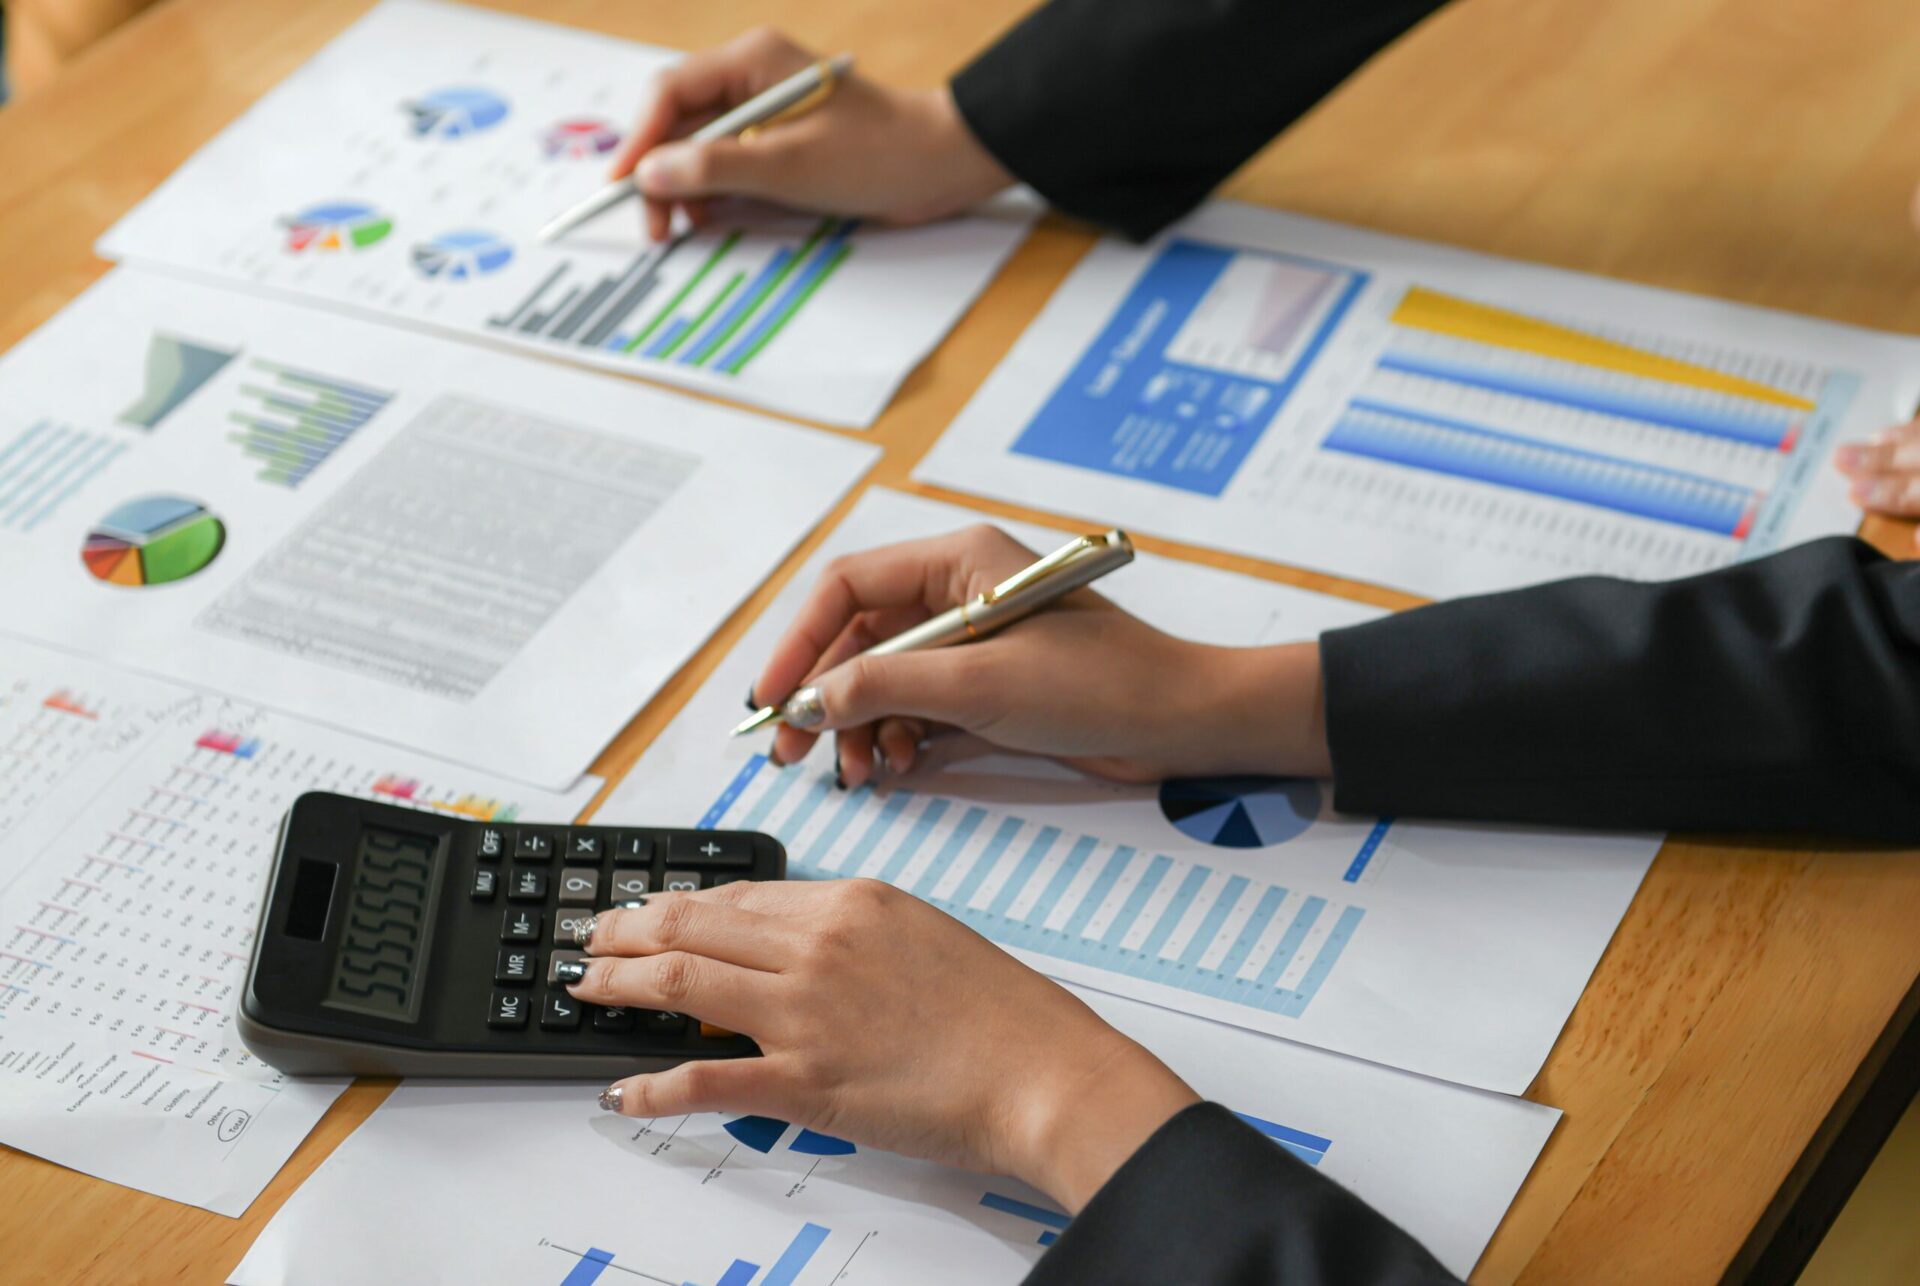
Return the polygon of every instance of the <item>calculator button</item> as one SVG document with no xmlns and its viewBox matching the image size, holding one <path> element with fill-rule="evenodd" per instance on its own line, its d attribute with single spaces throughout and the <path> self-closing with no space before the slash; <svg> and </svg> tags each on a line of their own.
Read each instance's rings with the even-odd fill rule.
<svg viewBox="0 0 1920 1286">
<path fill-rule="evenodd" d="M 516 867 L 513 871 L 507 897 L 515 901 L 545 901 L 548 879 L 546 872 L 540 870 Z"/>
<path fill-rule="evenodd" d="M 595 1006 L 592 1010 L 591 1022 L 593 1030 L 601 1032 L 622 1032 L 631 1031 L 634 1026 L 634 1016 L 632 1011 L 623 1007 L 603 1007 Z"/>
<path fill-rule="evenodd" d="M 554 838 L 551 832 L 542 830 L 522 829 L 517 834 L 513 856 L 517 859 L 524 860 L 543 861 L 552 858 L 554 850 Z"/>
<path fill-rule="evenodd" d="M 672 835 L 669 842 L 668 860 L 675 864 L 706 866 L 750 867 L 753 859 L 752 838 L 742 834 L 710 833 L 693 833 Z"/>
<path fill-rule="evenodd" d="M 609 900 L 618 903 L 637 899 L 650 892 L 650 872 L 615 868 L 609 883 Z"/>
<path fill-rule="evenodd" d="M 537 971 L 537 952 L 532 948 L 511 947 L 500 951 L 497 961 L 495 981 L 501 983 L 523 983 L 533 981 Z"/>
<path fill-rule="evenodd" d="M 580 868 L 567 868 L 560 874 L 558 902 L 569 905 L 591 905 L 597 896 L 599 884 L 599 871 Z"/>
<path fill-rule="evenodd" d="M 474 871 L 470 892 L 471 898 L 475 901 L 491 901 L 496 891 L 498 872 L 492 867 L 479 867 Z"/>
<path fill-rule="evenodd" d="M 550 986 L 563 986 L 556 974 L 556 967 L 564 963 L 585 961 L 589 958 L 584 952 L 576 950 L 555 950 L 551 955 L 546 980 Z"/>
<path fill-rule="evenodd" d="M 604 847 L 604 834 L 596 831 L 575 830 L 569 835 L 564 860 L 570 863 L 596 864 L 602 859 Z"/>
<path fill-rule="evenodd" d="M 502 829 L 494 827 L 483 827 L 476 831 L 474 849 L 477 858 L 493 860 L 504 856 L 507 847 L 505 833 Z"/>
<path fill-rule="evenodd" d="M 557 912 L 554 924 L 553 943 L 557 946 L 573 947 L 575 939 L 574 935 L 576 927 L 591 919 L 593 914 L 590 910 L 580 909 L 578 910 L 564 910 Z"/>
<path fill-rule="evenodd" d="M 686 1019 L 682 1014 L 665 1011 L 646 1011 L 643 1016 L 644 1027 L 648 1034 L 659 1036 L 678 1035 L 685 1031 Z"/>
<path fill-rule="evenodd" d="M 500 1029 L 518 1029 L 526 1026 L 531 1003 L 530 993 L 522 991 L 496 990 L 492 992 L 488 1020 L 488 1027 Z"/>
<path fill-rule="evenodd" d="M 700 873 L 695 871 L 677 870 L 668 869 L 664 874 L 662 888 L 668 892 L 687 892 L 699 890 L 701 884 Z"/>
<path fill-rule="evenodd" d="M 651 865 L 654 854 L 654 837 L 652 832 L 621 832 L 612 844 L 616 866 Z"/>
<path fill-rule="evenodd" d="M 541 912 L 525 909 L 511 909 L 506 912 L 501 937 L 504 942 L 534 942 L 538 940 L 542 919 Z"/>
<path fill-rule="evenodd" d="M 581 1003 L 563 992 L 551 991 L 546 994 L 539 1025 L 546 1030 L 576 1030 L 580 1027 Z"/>
</svg>

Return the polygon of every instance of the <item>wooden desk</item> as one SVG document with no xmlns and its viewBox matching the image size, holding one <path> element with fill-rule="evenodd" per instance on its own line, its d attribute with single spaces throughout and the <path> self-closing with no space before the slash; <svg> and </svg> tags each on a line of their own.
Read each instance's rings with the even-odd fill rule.
<svg viewBox="0 0 1920 1286">
<path fill-rule="evenodd" d="M 1920 174 L 1920 31 L 1907 0 L 1465 0 L 1380 60 L 1231 182 L 1229 194 L 1400 233 L 1887 328 L 1920 330 L 1920 242 L 1906 222 L 1909 189 Z M 1908 1030 L 1920 954 L 1920 864 L 1901 854 L 1685 840 L 1664 849 L 1531 1094 L 1567 1114 L 1476 1273 L 1477 1281 L 1701 1282 L 1749 1265 L 1787 1214 L 1784 1262 L 1791 1266 L 1796 1220 L 1819 1225 L 1819 1209 L 1790 1209 L 1890 1057 L 1885 1037 Z M 90 242 L 206 139 L 360 13 L 363 0 L 169 0 L 87 54 L 64 81 L 0 117 L 0 346 L 14 343 L 105 270 Z M 230 1220 L 86 1178 L 17 1153 L 0 1154 L 0 1277 L 21 1281 L 221 1281 L 284 1198 L 386 1094 L 382 1084 L 351 1089 L 244 1219 Z M 499 6 L 663 44 L 700 47 L 775 17 L 817 48 L 857 47 L 868 72 L 903 83 L 935 84 L 1023 7 L 1020 1 L 706 0 L 699 4 L 521 0 Z M 887 451 L 873 481 L 913 489 L 907 474 L 1091 241 L 1084 231 L 1045 223 L 870 433 Z M 628 768 L 812 547 L 812 541 L 631 724 L 598 765 L 613 776 Z M 1149 540 L 1145 547 L 1395 606 L 1410 599 L 1324 577 Z M 1906 548 L 1907 531 L 1879 523 L 1870 532 L 1888 548 Z"/>
</svg>

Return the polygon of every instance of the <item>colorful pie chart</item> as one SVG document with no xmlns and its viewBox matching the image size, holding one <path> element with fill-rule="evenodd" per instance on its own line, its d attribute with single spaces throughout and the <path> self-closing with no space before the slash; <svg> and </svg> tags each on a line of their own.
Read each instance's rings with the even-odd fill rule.
<svg viewBox="0 0 1920 1286">
<path fill-rule="evenodd" d="M 603 120 L 582 118 L 562 121 L 549 129 L 542 140 L 543 149 L 549 158 L 590 159 L 612 151 L 618 144 L 621 135 L 611 126 Z"/>
<path fill-rule="evenodd" d="M 116 586 L 139 587 L 158 585 L 186 579 L 208 566 L 222 550 L 226 534 L 222 522 L 197 502 L 175 496 L 160 495 L 128 501 L 112 511 L 88 533 L 81 552 L 84 565 L 95 578 Z"/>
<path fill-rule="evenodd" d="M 287 235 L 286 248 L 295 253 L 319 251 L 331 252 L 365 249 L 384 239 L 392 229 L 392 220 L 368 204 L 352 202 L 333 202 L 312 205 L 283 220 Z"/>
<path fill-rule="evenodd" d="M 436 90 L 403 105 L 410 117 L 410 125 L 415 135 L 447 139 L 459 138 L 494 127 L 507 116 L 509 108 L 504 98 L 488 89 L 468 86 L 458 86 Z"/>
<path fill-rule="evenodd" d="M 1309 828 L 1320 813 L 1321 787 L 1313 779 L 1252 776 L 1170 779 L 1160 786 L 1159 801 L 1164 816 L 1184 835 L 1210 845 L 1241 849 L 1269 847 L 1295 839 Z"/>
<path fill-rule="evenodd" d="M 412 257 L 415 268 L 427 277 L 466 280 L 496 271 L 506 266 L 513 259 L 513 246 L 495 233 L 470 229 L 448 232 L 413 247 Z"/>
</svg>

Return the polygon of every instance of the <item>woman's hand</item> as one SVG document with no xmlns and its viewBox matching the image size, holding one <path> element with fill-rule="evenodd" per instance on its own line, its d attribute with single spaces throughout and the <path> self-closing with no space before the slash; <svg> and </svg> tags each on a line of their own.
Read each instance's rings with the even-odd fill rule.
<svg viewBox="0 0 1920 1286">
<path fill-rule="evenodd" d="M 1870 511 L 1906 518 L 1920 517 L 1920 417 L 1911 422 L 1888 429 L 1865 442 L 1842 445 L 1836 453 L 1836 464 L 1852 480 L 1852 499 Z"/>
<path fill-rule="evenodd" d="M 873 776 L 875 749 L 896 774 L 911 769 L 931 725 L 956 726 L 1009 749 L 1057 756 L 1087 771 L 1130 782 L 1209 773 L 1259 772 L 1325 776 L 1330 770 L 1322 718 L 1317 645 L 1238 650 L 1191 643 L 1163 633 L 1085 590 L 977 643 L 883 657 L 856 657 L 873 644 L 977 595 L 1035 561 L 1036 554 L 994 527 L 981 525 L 945 536 L 875 549 L 836 560 L 817 584 L 752 688 L 757 701 L 777 704 L 806 684 L 818 690 L 826 719 L 810 731 L 782 726 L 775 736 L 773 755 L 783 765 L 803 758 L 821 731 L 835 731 L 842 784 L 855 787 Z"/>
<path fill-rule="evenodd" d="M 941 911 L 882 882 L 852 880 L 814 883 L 736 883 L 697 893 L 656 895 L 641 908 L 601 912 L 594 921 L 587 974 L 569 990 L 581 1002 L 679 1012 L 752 1036 L 764 1053 L 758 1058 L 691 1062 L 617 1082 L 602 1095 L 602 1105 L 631 1117 L 658 1117 L 708 1111 L 765 1113 L 865 1145 L 1023 1179 L 1076 1212 L 1151 1133 L 1198 1096 L 1146 1050 L 1105 1023 L 1083 1003 Z"/>
<path fill-rule="evenodd" d="M 614 179 L 637 172 L 650 234 L 656 241 L 668 237 L 673 208 L 683 205 L 696 223 L 703 219 L 706 199 L 726 195 L 754 197 L 796 208 L 907 223 L 930 221 L 963 210 L 1008 186 L 1013 180 L 973 137 L 945 88 L 922 91 L 892 89 L 851 74 L 820 108 L 747 137 L 697 143 L 676 141 L 820 58 L 771 28 L 759 28 L 715 49 L 693 54 L 659 76 L 634 132 L 613 168 Z"/>
</svg>

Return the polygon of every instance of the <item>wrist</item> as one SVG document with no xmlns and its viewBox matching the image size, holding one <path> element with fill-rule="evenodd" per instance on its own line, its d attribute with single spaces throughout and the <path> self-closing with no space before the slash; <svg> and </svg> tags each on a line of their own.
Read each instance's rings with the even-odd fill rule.
<svg viewBox="0 0 1920 1286">
<path fill-rule="evenodd" d="M 1207 648 L 1194 672 L 1212 675 L 1212 682 L 1202 686 L 1204 709 L 1193 716 L 1193 726 L 1206 731 L 1206 772 L 1325 777 L 1332 771 L 1327 740 L 1318 642 L 1304 642 L 1257 648 Z"/>
<path fill-rule="evenodd" d="M 972 133 L 946 85 L 929 90 L 901 91 L 904 110 L 918 123 L 915 131 L 922 144 L 915 150 L 925 163 L 927 179 L 923 198 L 898 214 L 904 222 L 925 222 L 957 214 L 991 197 L 1016 181 Z"/>
</svg>

